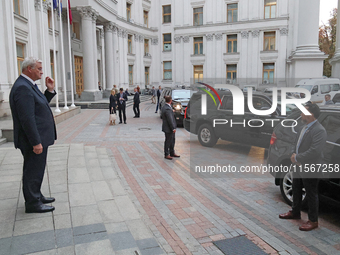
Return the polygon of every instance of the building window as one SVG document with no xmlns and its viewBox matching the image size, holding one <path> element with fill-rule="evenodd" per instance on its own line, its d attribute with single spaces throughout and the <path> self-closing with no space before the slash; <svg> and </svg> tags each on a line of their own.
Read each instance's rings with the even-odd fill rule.
<svg viewBox="0 0 340 255">
<path fill-rule="evenodd" d="M 132 35 L 128 35 L 128 53 L 132 54 Z"/>
<path fill-rule="evenodd" d="M 171 33 L 167 34 L 163 34 L 163 50 L 166 51 L 171 51 Z"/>
<path fill-rule="evenodd" d="M 171 5 L 165 5 L 167 6 L 163 6 L 163 23 L 171 23 Z"/>
<path fill-rule="evenodd" d="M 235 64 L 231 64 L 233 65 L 227 65 L 227 81 L 232 81 L 232 83 L 235 83 L 237 78 L 237 65 Z"/>
<path fill-rule="evenodd" d="M 227 7 L 227 22 L 229 23 L 233 22 L 237 22 L 238 20 L 238 4 L 228 4 Z"/>
<path fill-rule="evenodd" d="M 197 82 L 202 82 L 203 80 L 203 65 L 199 65 L 201 66 L 194 66 L 194 80 L 195 84 Z"/>
<path fill-rule="evenodd" d="M 266 84 L 273 84 L 274 82 L 274 70 L 275 64 L 273 63 L 264 63 L 263 66 L 263 83 Z"/>
<path fill-rule="evenodd" d="M 163 64 L 163 79 L 166 80 L 172 80 L 172 62 L 170 61 L 164 61 Z"/>
<path fill-rule="evenodd" d="M 133 65 L 129 65 L 129 85 L 133 85 Z"/>
<path fill-rule="evenodd" d="M 265 19 L 274 18 L 276 17 L 276 0 L 264 0 L 265 2 L 264 11 L 265 15 Z"/>
<path fill-rule="evenodd" d="M 126 7 L 127 21 L 130 21 L 131 19 L 131 4 L 129 3 L 127 3 Z"/>
<path fill-rule="evenodd" d="M 227 38 L 227 52 L 230 53 L 236 53 L 237 51 L 237 34 L 233 35 L 228 35 Z"/>
<path fill-rule="evenodd" d="M 51 76 L 54 80 L 55 79 L 54 64 L 54 54 L 52 49 L 50 52 L 50 62 L 51 72 Z"/>
<path fill-rule="evenodd" d="M 144 24 L 147 28 L 148 26 L 148 12 L 146 11 L 144 11 Z"/>
<path fill-rule="evenodd" d="M 47 11 L 48 17 L 48 28 L 52 28 L 52 21 L 51 18 L 52 20 L 52 15 L 50 10 Z"/>
<path fill-rule="evenodd" d="M 25 45 L 21 43 L 17 42 L 16 45 L 17 55 L 17 59 L 18 73 L 21 74 L 22 70 L 22 64 L 25 58 Z"/>
<path fill-rule="evenodd" d="M 145 67 L 145 85 L 149 85 L 149 67 Z"/>
<path fill-rule="evenodd" d="M 270 51 L 275 50 L 275 32 L 265 32 L 264 35 L 264 51 Z"/>
<path fill-rule="evenodd" d="M 149 54 L 149 39 L 145 39 L 144 42 L 144 50 L 145 56 L 148 56 Z"/>
<path fill-rule="evenodd" d="M 74 38 L 80 40 L 80 27 L 78 22 L 72 22 L 72 27 L 74 35 Z"/>
<path fill-rule="evenodd" d="M 19 15 L 21 15 L 20 4 L 20 0 L 13 0 L 14 12 L 15 13 Z"/>
<path fill-rule="evenodd" d="M 198 38 L 194 38 L 194 53 L 195 55 L 202 54 L 203 54 L 203 37 L 196 37 Z"/>
<path fill-rule="evenodd" d="M 193 9 L 194 11 L 194 25 L 203 25 L 203 7 L 199 8 L 195 8 Z"/>
</svg>

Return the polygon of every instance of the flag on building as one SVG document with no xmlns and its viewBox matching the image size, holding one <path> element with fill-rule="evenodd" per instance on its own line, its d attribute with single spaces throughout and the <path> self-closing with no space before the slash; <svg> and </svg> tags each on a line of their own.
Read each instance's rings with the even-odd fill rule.
<svg viewBox="0 0 340 255">
<path fill-rule="evenodd" d="M 52 0 L 53 2 L 53 8 L 54 10 L 58 8 L 57 0 Z"/>
<path fill-rule="evenodd" d="M 72 15 L 70 3 L 70 0 L 68 0 L 69 17 L 70 23 L 71 25 L 72 23 Z"/>
</svg>

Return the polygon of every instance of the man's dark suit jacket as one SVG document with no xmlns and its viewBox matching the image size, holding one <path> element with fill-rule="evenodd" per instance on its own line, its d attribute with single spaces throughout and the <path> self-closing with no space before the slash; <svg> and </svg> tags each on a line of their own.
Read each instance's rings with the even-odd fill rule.
<svg viewBox="0 0 340 255">
<path fill-rule="evenodd" d="M 134 100 L 134 104 L 139 104 L 140 102 L 140 96 L 138 92 L 137 91 L 134 95 L 134 99 L 132 100 Z"/>
<path fill-rule="evenodd" d="M 122 101 L 122 102 L 121 104 L 121 100 L 119 100 L 121 96 L 120 92 L 119 94 L 118 92 L 117 99 L 118 108 L 125 107 L 126 105 L 126 101 L 128 100 L 127 96 L 125 92 L 123 92 L 123 98 L 126 99 Z"/>
<path fill-rule="evenodd" d="M 32 150 L 33 146 L 37 145 L 41 143 L 44 148 L 54 144 L 54 141 L 57 139 L 56 130 L 54 119 L 49 103 L 56 93 L 50 93 L 47 89 L 44 94 L 39 90 L 28 80 L 22 76 L 19 76 L 12 88 L 10 94 L 10 105 L 12 113 L 14 132 L 14 142 L 15 148 L 19 148 L 23 150 Z"/>
<path fill-rule="evenodd" d="M 305 133 L 298 149 L 298 153 L 296 156 L 296 160 L 304 167 L 305 164 L 318 164 L 322 163 L 322 156 L 323 158 L 322 152 L 327 140 L 327 133 L 323 126 L 317 121 L 305 132 Z M 295 144 L 297 144 L 302 128 L 297 135 L 297 139 Z M 294 149 L 296 150 L 296 145 Z"/>
<path fill-rule="evenodd" d="M 162 108 L 162 121 L 163 119 L 162 127 L 162 131 L 166 133 L 173 133 L 173 130 L 177 127 L 174 115 L 172 108 L 167 104 L 165 104 Z"/>
</svg>

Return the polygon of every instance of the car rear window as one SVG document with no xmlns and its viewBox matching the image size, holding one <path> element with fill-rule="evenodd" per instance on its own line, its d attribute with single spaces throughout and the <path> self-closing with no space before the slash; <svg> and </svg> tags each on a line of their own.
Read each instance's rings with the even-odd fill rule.
<svg viewBox="0 0 340 255">
<path fill-rule="evenodd" d="M 331 87 L 331 91 L 339 91 L 340 89 L 340 85 L 338 84 L 332 84 Z"/>
</svg>

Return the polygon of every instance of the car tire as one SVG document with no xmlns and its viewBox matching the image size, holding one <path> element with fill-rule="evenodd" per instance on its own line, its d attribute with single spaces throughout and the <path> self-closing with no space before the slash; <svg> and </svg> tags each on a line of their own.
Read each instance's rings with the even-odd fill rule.
<svg viewBox="0 0 340 255">
<path fill-rule="evenodd" d="M 292 172 L 287 172 L 280 180 L 280 188 L 281 194 L 284 199 L 288 205 L 292 206 L 293 200 L 293 194 L 292 183 L 293 179 L 292 176 Z M 302 206 L 304 209 L 307 205 L 306 193 L 304 188 L 303 187 L 302 200 Z"/>
<path fill-rule="evenodd" d="M 210 124 L 204 124 L 200 126 L 198 132 L 198 139 L 201 145 L 205 147 L 212 147 L 217 143 L 218 139 L 216 136 L 212 127 Z"/>
</svg>

